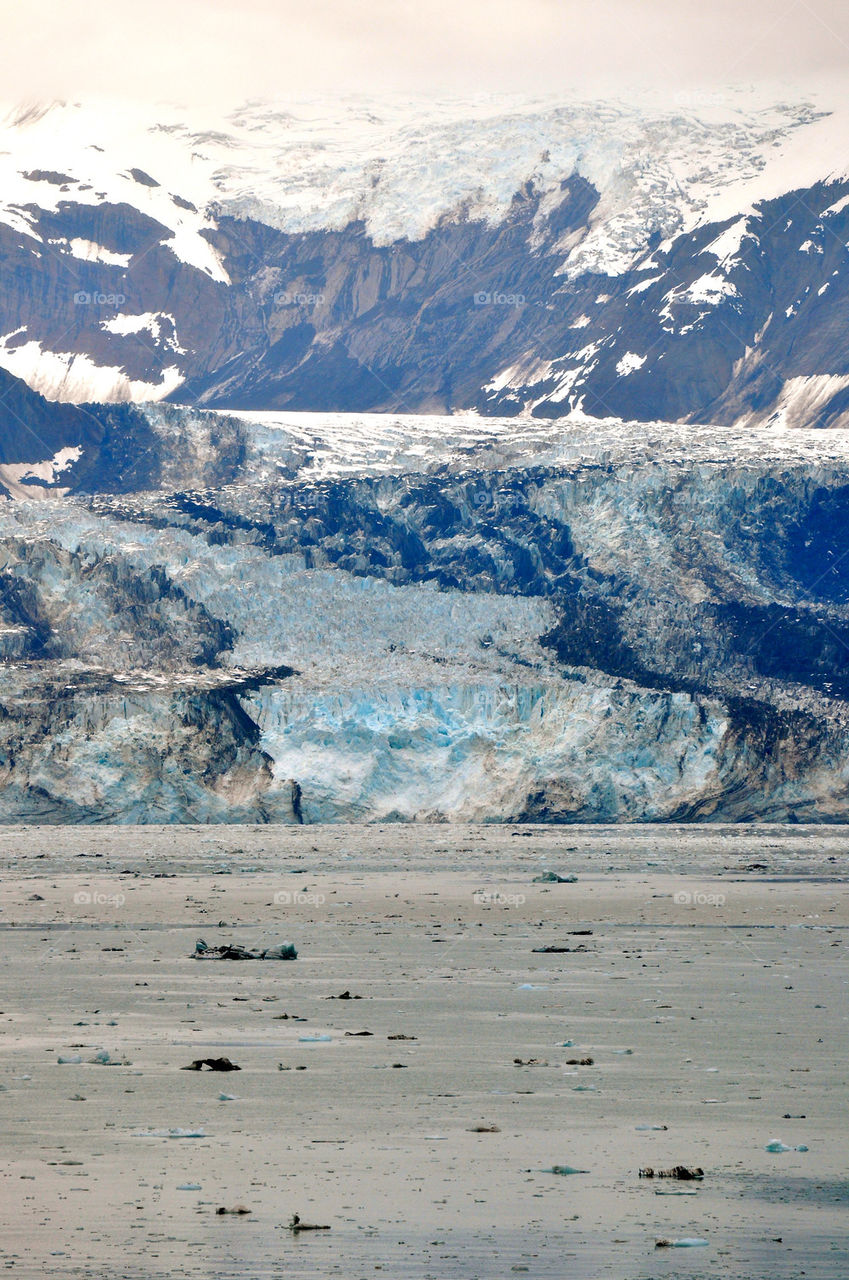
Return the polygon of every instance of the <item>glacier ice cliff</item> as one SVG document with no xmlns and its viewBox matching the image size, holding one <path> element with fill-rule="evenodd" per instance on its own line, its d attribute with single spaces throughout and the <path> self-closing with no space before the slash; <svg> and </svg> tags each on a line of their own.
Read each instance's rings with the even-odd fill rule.
<svg viewBox="0 0 849 1280">
<path fill-rule="evenodd" d="M 0 476 L 8 500 L 0 502 L 0 822 L 633 821 L 846 821 L 849 817 L 849 439 L 844 432 L 754 430 L 566 419 L 212 412 L 161 405 L 62 407 L 61 431 L 36 444 L 8 441 Z M 45 412 L 31 391 L 20 405 Z M 60 433 L 82 429 L 74 447 Z"/>
</svg>

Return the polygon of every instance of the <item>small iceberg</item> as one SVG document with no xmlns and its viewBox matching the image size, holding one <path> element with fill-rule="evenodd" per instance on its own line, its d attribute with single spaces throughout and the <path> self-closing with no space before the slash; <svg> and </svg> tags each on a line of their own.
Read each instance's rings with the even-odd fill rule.
<svg viewBox="0 0 849 1280">
<path fill-rule="evenodd" d="M 675 1240 L 662 1239 L 657 1241 L 655 1247 L 658 1248 L 670 1248 L 708 1247 L 709 1243 L 707 1239 L 696 1237 L 687 1237 Z"/>
<path fill-rule="evenodd" d="M 795 1146 L 788 1146 L 778 1139 L 773 1139 L 766 1144 L 764 1150 L 770 1153 L 783 1153 L 791 1151 L 802 1152 L 806 1152 L 810 1149 L 806 1145 L 802 1144 Z"/>
</svg>

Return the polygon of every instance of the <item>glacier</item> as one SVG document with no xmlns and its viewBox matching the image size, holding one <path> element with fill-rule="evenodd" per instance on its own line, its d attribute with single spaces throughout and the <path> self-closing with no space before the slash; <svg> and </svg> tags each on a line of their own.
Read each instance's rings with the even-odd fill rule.
<svg viewBox="0 0 849 1280">
<path fill-rule="evenodd" d="M 122 410 L 95 441 L 0 473 L 9 498 L 0 505 L 0 642 L 4 675 L 0 724 L 0 819 L 4 822 L 460 822 L 845 821 L 849 812 L 849 607 L 847 433 L 754 428 L 743 436 L 726 428 L 579 420 L 524 420 L 463 416 L 230 413 L 152 405 Z"/>
</svg>

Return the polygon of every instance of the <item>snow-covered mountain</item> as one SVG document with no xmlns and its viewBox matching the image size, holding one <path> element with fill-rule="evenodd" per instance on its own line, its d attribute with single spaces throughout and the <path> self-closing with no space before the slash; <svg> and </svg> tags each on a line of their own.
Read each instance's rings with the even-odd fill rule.
<svg viewBox="0 0 849 1280">
<path fill-rule="evenodd" d="M 302 104 L 285 110 L 259 102 L 219 120 L 111 103 L 62 103 L 9 112 L 0 134 L 0 366 L 52 399 L 78 402 L 163 399 L 235 409 L 450 411 L 561 416 L 579 408 L 592 417 L 824 427 L 846 421 L 849 362 L 844 326 L 849 232 L 849 102 L 831 90 L 778 102 L 740 90 L 668 104 L 496 99 L 439 103 L 392 100 Z"/>
</svg>

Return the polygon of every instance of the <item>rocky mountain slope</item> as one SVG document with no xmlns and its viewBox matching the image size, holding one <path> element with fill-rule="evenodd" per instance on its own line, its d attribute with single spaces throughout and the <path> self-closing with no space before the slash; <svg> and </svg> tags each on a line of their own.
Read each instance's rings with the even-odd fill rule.
<svg viewBox="0 0 849 1280">
<path fill-rule="evenodd" d="M 244 414 L 117 406 L 87 411 L 103 430 L 61 466 L 5 464 L 0 476 L 11 496 L 0 508 L 0 639 L 4 655 L 0 726 L 0 818 L 4 821 L 580 821 L 849 819 L 849 504 L 846 433 L 731 429 L 453 417 Z M 125 455 L 117 451 L 111 414 L 133 415 Z"/>
<path fill-rule="evenodd" d="M 845 333 L 849 184 L 845 147 L 849 105 L 832 92 L 777 103 L 732 93 L 668 105 L 492 100 L 430 104 L 395 101 L 279 108 L 257 103 L 218 121 L 197 121 L 171 109 L 144 112 L 119 104 L 60 104 L 10 113 L 0 131 L 0 366 L 52 399 L 72 402 L 170 400 L 230 409 L 444 412 L 473 408 L 484 414 L 559 417 L 579 409 L 592 416 L 737 425 L 835 426 L 846 422 L 849 362 Z"/>
</svg>

